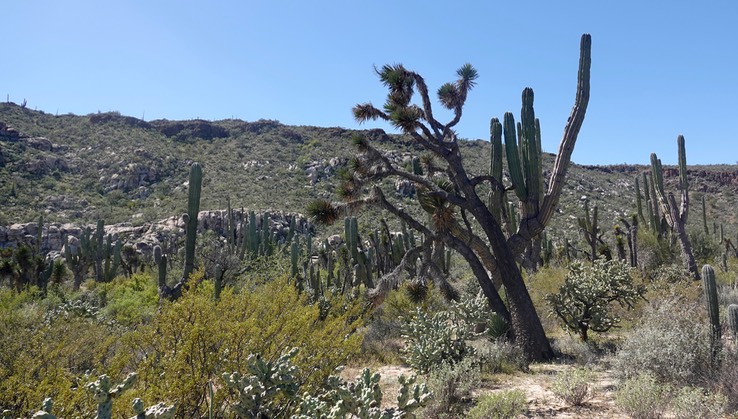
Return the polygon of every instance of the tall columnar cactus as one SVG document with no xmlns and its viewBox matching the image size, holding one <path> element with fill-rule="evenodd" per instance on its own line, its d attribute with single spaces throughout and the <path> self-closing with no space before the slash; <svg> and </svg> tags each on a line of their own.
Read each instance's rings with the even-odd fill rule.
<svg viewBox="0 0 738 419">
<path fill-rule="evenodd" d="M 64 235 L 64 253 L 66 262 L 73 275 L 73 290 L 79 290 L 81 284 L 86 274 L 93 259 L 93 253 L 91 241 L 91 231 L 87 226 L 82 232 L 79 238 L 79 243 L 73 250 L 69 242 L 68 236 Z"/>
<path fill-rule="evenodd" d="M 676 233 L 681 247 L 683 260 L 686 268 L 692 275 L 695 280 L 699 280 L 699 274 L 686 229 L 689 205 L 689 185 L 687 176 L 685 142 L 684 137 L 680 134 L 677 141 L 678 145 L 678 156 L 680 180 L 679 185 L 679 189 L 681 192 L 681 205 L 677 206 L 676 201 L 672 193 L 666 194 L 664 187 L 662 167 L 661 162 L 658 158 L 655 153 L 651 153 L 651 168 L 652 182 L 654 186 L 656 199 L 669 227 Z"/>
<path fill-rule="evenodd" d="M 701 198 L 702 209 L 703 223 L 703 230 L 706 236 L 710 235 L 709 234 L 706 209 L 706 201 L 704 193 Z"/>
<path fill-rule="evenodd" d="M 721 331 L 719 311 L 719 305 L 716 281 L 714 269 L 709 265 L 704 265 L 702 268 L 702 277 L 705 296 L 708 312 L 711 328 L 711 345 L 713 358 L 713 362 L 717 360 L 719 355 L 721 338 Z"/>
<path fill-rule="evenodd" d="M 635 176 L 635 190 L 636 198 L 637 214 L 640 219 L 645 223 L 646 220 L 643 213 L 642 202 L 642 200 L 640 188 L 639 176 Z"/>
<path fill-rule="evenodd" d="M 728 305 L 727 311 L 728 325 L 734 339 L 738 339 L 738 305 L 734 304 Z"/>
<path fill-rule="evenodd" d="M 588 201 L 584 201 L 584 207 L 585 217 L 578 217 L 578 223 L 581 231 L 584 235 L 585 241 L 590 245 L 590 258 L 593 263 L 597 258 L 597 248 L 599 243 L 603 242 L 601 238 L 600 230 L 598 226 L 598 206 L 594 205 L 591 215 L 589 210 Z"/>
<path fill-rule="evenodd" d="M 130 373 L 123 382 L 112 388 L 110 380 L 107 375 L 101 375 L 99 379 L 86 385 L 87 390 L 91 392 L 95 400 L 98 404 L 96 419 L 111 419 L 112 415 L 112 405 L 113 399 L 117 398 L 122 393 L 133 385 L 137 377 L 137 373 Z"/>
<path fill-rule="evenodd" d="M 167 256 L 163 253 L 162 248 L 158 245 L 156 245 L 153 251 L 154 261 L 158 268 L 158 288 L 160 296 L 166 293 L 167 285 L 166 281 L 167 277 Z"/>
<path fill-rule="evenodd" d="M 186 281 L 194 269 L 194 262 L 199 210 L 202 182 L 202 169 L 199 163 L 193 163 L 190 169 L 188 190 L 189 188 L 187 217 L 184 217 L 186 221 L 186 240 L 185 259 L 182 280 Z"/>
</svg>

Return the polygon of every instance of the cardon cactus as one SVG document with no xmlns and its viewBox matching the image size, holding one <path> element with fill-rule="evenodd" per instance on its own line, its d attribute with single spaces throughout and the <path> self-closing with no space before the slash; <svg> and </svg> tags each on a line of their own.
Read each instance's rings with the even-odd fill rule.
<svg viewBox="0 0 738 419">
<path fill-rule="evenodd" d="M 738 305 L 734 304 L 730 304 L 727 309 L 727 314 L 729 327 L 734 338 L 738 338 Z"/>
<path fill-rule="evenodd" d="M 185 260 L 182 278 L 185 282 L 194 269 L 194 262 L 199 210 L 200 204 L 200 199 L 202 183 L 202 167 L 197 163 L 193 163 L 190 169 L 189 181 L 188 190 L 189 188 L 187 217 L 183 217 L 186 221 L 186 239 Z"/>
<path fill-rule="evenodd" d="M 714 269 L 709 265 L 704 265 L 702 268 L 702 278 L 711 328 L 711 343 L 713 358 L 713 360 L 717 360 L 717 356 L 720 350 L 721 333 L 718 298 L 717 289 Z"/>
<path fill-rule="evenodd" d="M 137 377 L 137 373 L 130 373 L 120 384 L 111 389 L 111 383 L 108 375 L 101 375 L 99 379 L 86 385 L 87 390 L 92 393 L 95 400 L 98 404 L 96 419 L 110 419 L 112 415 L 112 401 L 122 393 L 133 385 Z"/>
</svg>

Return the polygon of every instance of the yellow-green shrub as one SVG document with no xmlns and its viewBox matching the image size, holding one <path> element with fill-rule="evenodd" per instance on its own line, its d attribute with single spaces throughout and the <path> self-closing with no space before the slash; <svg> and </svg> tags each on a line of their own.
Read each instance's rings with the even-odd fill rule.
<svg viewBox="0 0 738 419">
<path fill-rule="evenodd" d="M 26 291 L 18 294 L 6 289 L 0 289 L 0 408 L 11 410 L 14 415 L 28 417 L 40 407 L 40 403 L 47 397 L 53 397 L 55 404 L 55 414 L 60 417 L 90 417 L 93 406 L 92 400 L 81 387 L 86 383 L 84 375 L 88 370 L 92 372 L 103 368 L 114 351 L 116 342 L 120 332 L 117 328 L 92 318 L 81 317 L 74 315 L 53 317 L 44 308 L 45 303 L 34 298 L 33 293 Z"/>
<path fill-rule="evenodd" d="M 361 337 L 356 331 L 360 324 L 360 303 L 344 301 L 338 297 L 331 301 L 332 308 L 325 320 L 320 320 L 320 311 L 318 305 L 308 305 L 304 294 L 300 295 L 286 277 L 237 294 L 229 289 L 223 291 L 218 302 L 213 301 L 212 283 L 204 282 L 174 303 L 165 304 L 152 322 L 127 335 L 122 341 L 127 349 L 120 351 L 115 368 L 139 372 L 139 381 L 134 390 L 127 393 L 124 397 L 140 397 L 148 401 L 178 402 L 177 415 L 187 417 L 199 417 L 207 414 L 206 385 L 212 379 L 220 389 L 215 395 L 216 406 L 221 404 L 226 392 L 218 383 L 222 372 L 245 371 L 247 358 L 250 353 L 260 353 L 265 359 L 276 359 L 286 348 L 297 347 L 301 349 L 292 362 L 300 369 L 299 379 L 303 390 L 310 391 L 320 384 L 340 365 L 359 350 Z M 128 405 L 128 400 L 121 398 L 116 409 L 121 409 Z"/>
</svg>

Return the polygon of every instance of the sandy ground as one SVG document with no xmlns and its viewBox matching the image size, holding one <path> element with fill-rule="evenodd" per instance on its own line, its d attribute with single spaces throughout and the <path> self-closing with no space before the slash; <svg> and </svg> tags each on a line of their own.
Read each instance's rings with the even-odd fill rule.
<svg viewBox="0 0 738 419">
<path fill-rule="evenodd" d="M 576 366 L 564 364 L 533 364 L 528 373 L 520 373 L 512 375 L 501 374 L 495 375 L 492 383 L 487 382 L 475 395 L 514 389 L 522 389 L 527 396 L 528 404 L 528 413 L 522 417 L 537 418 L 611 418 L 616 419 L 629 417 L 619 412 L 614 403 L 614 393 L 616 381 L 612 376 L 612 371 L 593 371 L 595 395 L 582 406 L 569 406 L 558 399 L 550 389 L 556 375 L 567 369 L 576 368 Z M 402 374 L 407 376 L 412 375 L 412 369 L 403 366 L 389 365 L 371 370 L 380 372 L 381 377 L 380 384 L 384 396 L 383 405 L 390 407 L 396 398 L 398 388 L 397 379 Z M 344 379 L 353 380 L 361 370 L 360 366 L 344 369 L 341 375 Z"/>
</svg>

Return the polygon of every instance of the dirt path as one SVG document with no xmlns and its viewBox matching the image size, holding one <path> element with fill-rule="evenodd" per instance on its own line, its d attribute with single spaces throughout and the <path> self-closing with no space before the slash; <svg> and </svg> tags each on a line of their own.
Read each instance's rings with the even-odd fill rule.
<svg viewBox="0 0 738 419">
<path fill-rule="evenodd" d="M 530 372 L 511 375 L 501 374 L 495 376 L 494 382 L 488 382 L 476 392 L 475 396 L 513 389 L 520 389 L 525 392 L 528 402 L 528 412 L 524 417 L 537 418 L 585 418 L 589 419 L 602 418 L 625 419 L 629 417 L 619 412 L 614 403 L 614 391 L 616 382 L 611 371 L 593 370 L 595 392 L 594 397 L 581 406 L 569 406 L 557 398 L 550 389 L 557 375 L 568 369 L 578 368 L 577 366 L 564 364 L 535 364 L 530 367 Z M 413 374 L 412 370 L 406 366 L 388 365 L 371 369 L 380 373 L 381 377 L 380 384 L 384 394 L 383 405 L 391 406 L 396 399 L 398 387 L 397 380 L 401 374 L 408 376 Z M 361 371 L 361 367 L 351 367 L 344 370 L 341 375 L 344 379 L 353 380 Z"/>
</svg>

